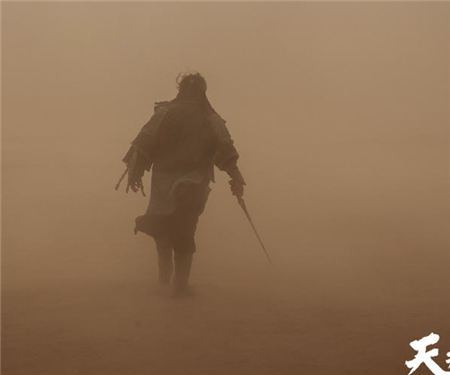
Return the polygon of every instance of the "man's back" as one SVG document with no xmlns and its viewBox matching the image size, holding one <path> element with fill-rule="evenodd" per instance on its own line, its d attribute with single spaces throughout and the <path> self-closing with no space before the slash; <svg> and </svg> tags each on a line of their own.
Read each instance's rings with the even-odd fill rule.
<svg viewBox="0 0 450 375">
<path fill-rule="evenodd" d="M 214 132 L 212 127 L 208 120 L 208 113 L 198 101 L 186 100 L 175 100 L 164 105 L 165 107 L 158 110 L 166 111 L 165 115 L 160 125 L 155 146 L 155 151 L 153 160 L 154 166 L 154 171 L 175 172 L 189 172 L 195 170 L 203 170 L 206 174 L 213 168 L 215 149 L 217 144 Z"/>
<path fill-rule="evenodd" d="M 159 259 L 160 281 L 165 283 L 170 281 L 172 272 L 172 251 L 175 255 L 175 286 L 177 290 L 186 290 L 192 256 L 196 248 L 194 237 L 199 216 L 203 211 L 210 191 L 209 183 L 214 180 L 214 166 L 228 173 L 231 178 L 231 188 L 234 195 L 241 197 L 245 183 L 237 165 L 238 155 L 224 121 L 213 109 L 206 96 L 206 81 L 198 74 L 184 76 L 179 85 L 179 92 L 176 98 L 169 102 L 160 102 L 155 105 L 155 113 L 133 141 L 130 149 L 123 160 L 128 165 L 129 177 L 128 185 L 135 191 L 142 187 L 142 176 L 152 168 L 151 196 L 148 208 L 145 214 L 136 218 L 135 232 L 142 232 L 154 237 L 158 249 Z"/>
</svg>

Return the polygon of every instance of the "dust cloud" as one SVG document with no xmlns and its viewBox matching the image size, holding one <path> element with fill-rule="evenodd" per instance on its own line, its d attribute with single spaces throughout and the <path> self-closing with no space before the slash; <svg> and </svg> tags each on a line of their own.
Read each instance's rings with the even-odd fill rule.
<svg viewBox="0 0 450 375">
<path fill-rule="evenodd" d="M 449 102 L 449 3 L 146 3 L 2 2 L 3 179 L 2 274 L 2 366 L 4 375 L 59 374 L 407 374 L 404 362 L 415 356 L 408 343 L 436 331 L 442 354 L 450 350 L 448 150 Z M 133 236 L 133 219 L 144 212 L 148 199 L 112 189 L 125 166 L 120 161 L 137 132 L 152 114 L 154 102 L 175 97 L 177 73 L 188 70 L 200 71 L 208 81 L 208 97 L 227 124 L 241 156 L 239 165 L 247 181 L 245 199 L 275 264 L 269 267 L 241 210 L 229 192 L 226 176 L 218 171 L 206 211 L 199 220 L 196 252 L 191 280 L 196 292 L 194 298 L 177 300 L 157 287 L 156 252 L 152 239 L 144 235 Z"/>
</svg>

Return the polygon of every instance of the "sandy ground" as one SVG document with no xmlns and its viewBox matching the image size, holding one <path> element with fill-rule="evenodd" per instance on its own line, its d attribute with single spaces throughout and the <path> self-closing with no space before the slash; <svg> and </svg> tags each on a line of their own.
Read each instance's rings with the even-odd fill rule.
<svg viewBox="0 0 450 375">
<path fill-rule="evenodd" d="M 441 334 L 440 348 L 443 356 L 450 342 L 448 298 L 443 295 L 424 304 L 397 296 L 396 300 L 380 306 L 369 298 L 363 303 L 345 303 L 336 295 L 323 296 L 317 300 L 308 293 L 308 284 L 315 283 L 314 279 L 291 287 L 290 293 L 281 289 L 286 283 L 277 283 L 276 277 L 260 277 L 258 289 L 237 283 L 208 282 L 194 278 L 196 296 L 186 299 L 172 299 L 167 290 L 158 290 L 150 276 L 137 281 L 121 280 L 73 285 L 56 285 L 6 292 L 4 296 L 3 371 L 4 375 L 27 374 L 302 374 L 407 374 L 403 361 L 412 358 L 413 352 L 408 346 L 408 342 L 434 331 Z"/>
<path fill-rule="evenodd" d="M 3 255 L 3 318 L 2 373 L 6 375 L 121 374 L 407 374 L 404 362 L 414 356 L 408 342 L 433 332 L 440 333 L 441 363 L 450 344 L 450 305 L 448 295 L 448 254 L 437 250 L 425 252 L 413 247 L 394 250 L 401 241 L 387 230 L 355 231 L 355 223 L 340 224 L 333 218 L 301 225 L 297 243 L 277 242 L 276 235 L 262 225 L 275 266 L 267 265 L 241 213 L 235 205 L 231 205 L 231 217 L 216 216 L 224 191 L 212 194 L 209 209 L 200 222 L 198 246 L 192 277 L 195 294 L 192 298 L 173 299 L 169 288 L 160 288 L 156 282 L 155 250 L 152 241 L 144 236 L 133 236 L 131 231 L 132 211 L 126 202 L 143 204 L 142 198 L 125 196 L 111 191 L 96 193 L 89 184 L 76 193 L 68 190 L 60 196 L 41 190 L 39 200 L 34 191 L 28 192 L 25 186 L 6 191 L 6 210 L 10 213 L 4 229 L 6 246 Z M 297 229 L 285 228 L 284 237 L 288 238 Z M 29 211 L 23 200 L 33 203 L 35 210 Z M 88 210 L 96 204 L 110 209 Z M 26 212 L 29 220 L 19 226 Z M 90 199 L 81 191 L 91 191 Z M 34 235 L 21 235 L 24 229 Z M 60 181 L 61 186 L 72 183 Z M 116 218 L 110 215 L 117 209 Z"/>
</svg>

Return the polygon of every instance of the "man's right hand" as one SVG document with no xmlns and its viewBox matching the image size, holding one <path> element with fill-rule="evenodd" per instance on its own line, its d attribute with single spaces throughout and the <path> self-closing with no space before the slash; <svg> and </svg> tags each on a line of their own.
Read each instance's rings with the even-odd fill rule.
<svg viewBox="0 0 450 375">
<path fill-rule="evenodd" d="M 131 182 L 129 180 L 128 185 L 126 191 L 127 193 L 130 187 L 133 192 L 138 192 L 140 190 L 142 182 L 141 181 L 137 181 Z"/>
<path fill-rule="evenodd" d="M 142 178 L 144 174 L 144 170 L 145 168 L 142 162 L 142 158 L 140 158 L 138 153 L 135 149 L 128 162 L 128 182 L 126 190 L 127 194 L 130 187 L 133 192 L 138 192 L 139 190 L 143 190 Z"/>
<path fill-rule="evenodd" d="M 241 181 L 233 179 L 229 181 L 230 187 L 232 194 L 236 196 L 238 198 L 242 198 L 242 197 L 244 193 L 244 185 Z"/>
</svg>

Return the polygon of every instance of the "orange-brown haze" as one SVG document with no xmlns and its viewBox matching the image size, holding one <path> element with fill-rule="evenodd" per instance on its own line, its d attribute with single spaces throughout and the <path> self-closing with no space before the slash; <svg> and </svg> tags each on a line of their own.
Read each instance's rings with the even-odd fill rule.
<svg viewBox="0 0 450 375">
<path fill-rule="evenodd" d="M 106 374 L 407 374 L 404 362 L 415 355 L 408 342 L 434 332 L 441 334 L 439 364 L 445 369 L 444 356 L 450 348 L 448 164 L 449 160 L 449 3 L 188 3 L 58 3 L 2 3 L 3 74 L 3 228 L 2 252 L 3 290 L 3 371 L 4 375 Z M 153 103 L 176 96 L 175 76 L 182 70 L 199 70 L 208 81 L 208 97 L 226 121 L 241 156 L 239 164 L 247 182 L 245 199 L 274 262 L 269 266 L 242 212 L 229 192 L 226 175 L 218 171 L 206 211 L 200 219 L 192 278 L 195 297 L 175 300 L 157 287 L 156 251 L 151 237 L 133 234 L 134 218 L 144 212 L 149 198 L 113 190 L 125 166 L 120 162 L 131 141 L 153 112 Z M 149 174 L 144 182 L 149 192 Z M 425 367 L 415 373 L 428 374 Z"/>
</svg>

